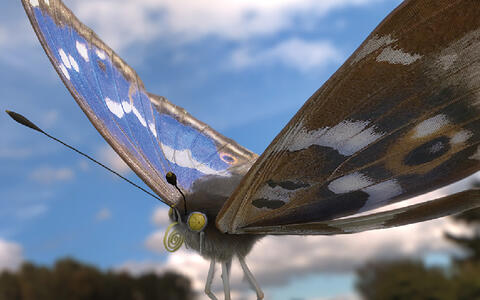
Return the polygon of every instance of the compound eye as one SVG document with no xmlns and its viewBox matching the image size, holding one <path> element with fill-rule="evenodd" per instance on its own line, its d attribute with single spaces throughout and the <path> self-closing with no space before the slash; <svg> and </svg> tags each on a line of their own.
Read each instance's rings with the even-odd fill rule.
<svg viewBox="0 0 480 300">
<path fill-rule="evenodd" d="M 189 229 L 193 231 L 199 232 L 203 230 L 207 224 L 207 219 L 206 215 L 200 212 L 192 212 L 188 217 L 187 222 Z"/>
</svg>

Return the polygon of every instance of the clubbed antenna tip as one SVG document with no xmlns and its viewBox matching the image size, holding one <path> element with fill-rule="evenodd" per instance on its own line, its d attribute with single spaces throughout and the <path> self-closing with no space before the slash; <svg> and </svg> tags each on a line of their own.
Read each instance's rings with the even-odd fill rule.
<svg viewBox="0 0 480 300">
<path fill-rule="evenodd" d="M 14 120 L 19 123 L 30 128 L 40 132 L 44 134 L 43 130 L 42 130 L 32 122 L 22 115 L 18 113 L 8 110 L 4 111 Z"/>
</svg>

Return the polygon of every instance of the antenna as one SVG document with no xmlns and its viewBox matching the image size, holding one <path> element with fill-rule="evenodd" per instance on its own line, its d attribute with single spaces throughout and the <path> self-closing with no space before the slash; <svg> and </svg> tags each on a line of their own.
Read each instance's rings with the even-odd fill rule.
<svg viewBox="0 0 480 300">
<path fill-rule="evenodd" d="M 187 213 L 187 205 L 185 196 L 178 186 L 177 183 L 177 178 L 174 172 L 167 172 L 166 177 L 167 182 L 172 185 L 176 188 L 183 198 L 184 202 L 184 213 L 185 217 Z"/>
<path fill-rule="evenodd" d="M 14 120 L 19 123 L 23 125 L 39 132 L 43 134 L 54 141 L 58 142 L 90 160 L 95 163 L 99 165 L 105 169 L 116 175 L 120 178 L 153 197 L 163 202 L 162 199 L 126 178 L 110 168 L 86 154 L 73 147 L 58 139 L 50 135 L 41 129 L 32 122 L 22 115 L 18 113 L 12 111 L 6 110 L 6 113 Z"/>
</svg>

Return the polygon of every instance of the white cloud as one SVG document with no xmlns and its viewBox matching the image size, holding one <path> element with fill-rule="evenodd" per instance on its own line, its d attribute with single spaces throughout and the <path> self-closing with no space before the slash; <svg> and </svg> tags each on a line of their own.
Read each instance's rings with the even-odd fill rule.
<svg viewBox="0 0 480 300">
<path fill-rule="evenodd" d="M 35 204 L 33 205 L 19 208 L 16 213 L 17 218 L 25 220 L 31 219 L 41 215 L 47 212 L 48 211 L 48 207 L 44 204 Z"/>
<path fill-rule="evenodd" d="M 124 175 L 131 171 L 129 167 L 120 157 L 109 145 L 104 145 L 106 146 L 101 147 L 99 151 L 98 152 L 99 161 L 110 167 L 115 171 L 123 175 Z"/>
<path fill-rule="evenodd" d="M 89 170 L 90 168 L 89 161 L 82 158 L 79 160 L 78 161 L 77 166 L 81 171 L 85 172 Z"/>
<path fill-rule="evenodd" d="M 80 1 L 76 0 L 73 5 L 74 11 L 85 22 L 92 25 L 100 35 L 118 50 L 133 43 L 148 41 L 162 36 L 175 37 L 174 42 L 182 42 L 196 40 L 210 36 L 215 36 L 229 40 L 243 40 L 249 38 L 275 34 L 291 26 L 302 17 L 309 20 L 313 17 L 321 17 L 333 10 L 345 7 L 365 5 L 382 0 L 287 0 L 283 1 L 271 0 L 229 0 L 167 0 L 163 1 L 149 0 L 126 0 Z"/>
<path fill-rule="evenodd" d="M 233 66 L 237 68 L 243 68 L 254 65 L 265 64 L 280 63 L 290 67 L 298 69 L 302 71 L 307 71 L 324 67 L 330 63 L 337 63 L 341 62 L 342 58 L 341 52 L 332 45 L 329 41 L 307 41 L 295 38 L 284 41 L 268 49 L 253 50 L 246 48 L 241 48 L 233 52 L 231 59 Z"/>
<path fill-rule="evenodd" d="M 39 49 L 40 47 L 31 28 L 30 22 L 26 21 L 26 16 L 22 15 L 21 18 L 16 18 L 14 22 L 9 22 L 2 20 L 2 24 L 0 24 L 0 60 L 1 62 L 14 67 L 21 68 L 27 67 L 31 68 L 31 53 L 28 51 L 33 44 Z M 39 52 L 39 58 L 40 54 L 44 55 L 44 53 Z"/>
<path fill-rule="evenodd" d="M 166 250 L 164 249 L 163 240 L 165 232 L 165 229 L 161 230 L 158 230 L 150 234 L 147 238 L 145 242 L 145 247 L 149 250 L 156 253 L 166 253 Z"/>
<path fill-rule="evenodd" d="M 23 261 L 23 252 L 22 248 L 19 244 L 1 239 L 0 240 L 0 271 L 5 270 L 9 270 L 13 271 L 17 270 Z"/>
<path fill-rule="evenodd" d="M 151 219 L 152 223 L 159 227 L 159 229 L 150 234 L 145 241 L 145 247 L 149 250 L 155 253 L 164 254 L 166 253 L 163 243 L 164 234 L 167 227 L 171 222 L 168 216 L 168 212 L 169 208 L 161 207 L 157 207 L 154 212 Z"/>
<path fill-rule="evenodd" d="M 33 170 L 29 175 L 29 178 L 34 181 L 44 184 L 51 184 L 56 182 L 72 180 L 74 176 L 74 172 L 70 168 L 64 167 L 56 168 L 49 166 L 43 166 Z"/>
<path fill-rule="evenodd" d="M 104 209 L 99 210 L 95 216 L 95 219 L 98 221 L 104 221 L 108 220 L 112 218 L 112 214 L 111 211 L 107 208 L 102 208 Z"/>
<path fill-rule="evenodd" d="M 351 294 L 345 294 L 332 297 L 327 297 L 313 298 L 311 299 L 309 298 L 305 300 L 358 300 L 362 299 L 356 294 L 349 293 Z"/>
<path fill-rule="evenodd" d="M 350 293 L 349 294 L 345 294 L 332 297 L 325 297 L 310 299 L 306 299 L 309 300 L 358 300 L 362 299 L 356 294 Z"/>
<path fill-rule="evenodd" d="M 170 224 L 170 220 L 168 216 L 168 214 L 169 208 L 161 207 L 157 207 L 159 208 L 156 208 L 152 216 L 152 220 L 151 218 L 152 223 L 159 227 L 165 228 Z"/>
<path fill-rule="evenodd" d="M 51 128 L 56 125 L 59 118 L 59 111 L 57 110 L 49 110 L 42 114 L 42 119 L 40 123 L 41 125 L 42 123 L 42 127 L 49 128 Z"/>
</svg>

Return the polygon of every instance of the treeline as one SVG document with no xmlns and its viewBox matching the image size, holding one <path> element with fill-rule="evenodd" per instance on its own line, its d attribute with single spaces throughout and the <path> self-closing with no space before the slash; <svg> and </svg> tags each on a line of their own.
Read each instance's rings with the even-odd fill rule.
<svg viewBox="0 0 480 300">
<path fill-rule="evenodd" d="M 150 274 L 135 277 L 126 273 L 110 272 L 103 272 L 92 266 L 86 265 L 71 259 L 61 259 L 52 268 L 26 263 L 16 272 L 1 272 L 0 277 L 0 300 L 111 300 L 189 300 L 195 298 L 189 278 L 173 273 L 166 273 L 162 275 Z"/>
<path fill-rule="evenodd" d="M 475 300 L 480 299 L 480 209 L 474 209 L 453 217 L 456 221 L 465 223 L 473 227 L 474 234 L 470 236 L 456 236 L 447 232 L 445 234 L 445 238 L 453 242 L 463 249 L 466 255 L 460 258 L 453 259 L 452 263 L 448 268 L 432 267 L 426 266 L 422 261 L 405 259 L 393 261 L 373 261 L 366 264 L 357 270 L 356 289 L 365 300 L 383 300 L 387 299 L 398 300 Z M 480 189 L 480 182 L 475 186 Z"/>
</svg>

